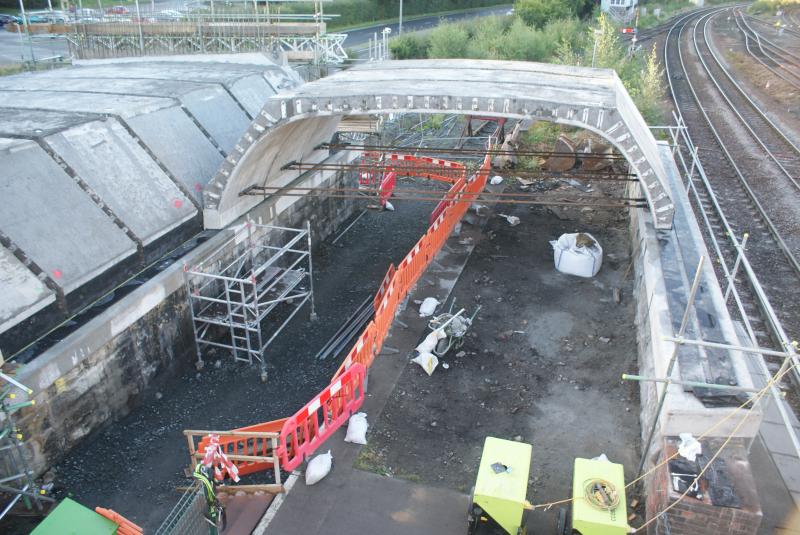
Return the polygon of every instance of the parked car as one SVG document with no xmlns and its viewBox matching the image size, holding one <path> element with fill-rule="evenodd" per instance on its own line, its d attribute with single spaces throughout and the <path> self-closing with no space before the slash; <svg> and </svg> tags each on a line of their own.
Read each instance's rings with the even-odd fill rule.
<svg viewBox="0 0 800 535">
<path fill-rule="evenodd" d="M 5 14 L 0 14 L 0 27 L 3 27 L 7 24 L 14 23 L 16 22 L 16 18 L 14 16 Z"/>
<path fill-rule="evenodd" d="M 125 15 L 129 14 L 129 9 L 126 7 L 121 5 L 117 5 L 107 9 L 106 12 L 109 14 L 121 15 Z"/>
<path fill-rule="evenodd" d="M 69 20 L 67 14 L 62 11 L 52 10 L 54 11 L 44 10 L 37 10 L 35 11 L 30 11 L 26 12 L 26 17 L 30 23 L 51 24 L 65 23 Z M 21 22 L 21 13 L 19 19 Z"/>
</svg>

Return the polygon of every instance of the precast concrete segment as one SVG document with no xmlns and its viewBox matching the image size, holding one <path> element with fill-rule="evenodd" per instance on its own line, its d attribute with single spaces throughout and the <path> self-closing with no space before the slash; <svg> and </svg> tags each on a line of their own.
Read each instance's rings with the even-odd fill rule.
<svg viewBox="0 0 800 535">
<path fill-rule="evenodd" d="M 242 177 L 259 176 L 262 184 L 284 185 L 285 175 L 292 173 L 296 175 L 297 171 L 288 172 L 280 170 L 283 163 L 294 160 L 304 160 L 308 161 L 314 151 L 313 147 L 331 139 L 337 128 L 339 121 L 339 117 L 327 117 L 323 116 L 286 124 L 284 128 L 274 130 L 267 134 L 266 141 L 275 136 L 281 136 L 274 142 L 264 142 L 253 147 L 253 157 L 244 162 L 243 173 L 234 177 L 234 187 L 243 189 L 248 185 L 241 181 Z M 254 196 L 245 196 L 228 197 L 211 212 L 204 210 L 204 221 L 208 228 L 221 228 L 238 217 L 240 210 L 244 208 L 248 210 L 260 202 L 261 198 Z M 237 145 L 225 161 L 241 155 L 239 152 L 240 144 Z M 205 193 L 206 203 L 210 193 Z"/>
<path fill-rule="evenodd" d="M 223 160 L 222 155 L 182 109 L 178 106 L 167 109 L 162 109 L 155 112 L 130 118 L 126 122 L 158 159 L 195 197 L 198 201 L 202 201 L 202 191 Z"/>
<path fill-rule="evenodd" d="M 101 118 L 102 116 L 94 114 L 84 114 L 73 112 L 68 112 L 33 110 L 10 108 L 2 107 L 0 114 L 0 136 L 34 138 L 48 135 L 73 126 Z"/>
<path fill-rule="evenodd" d="M 0 245 L 0 332 L 3 332 L 27 318 L 56 300 L 55 293 L 40 280 L 7 249 Z"/>
<path fill-rule="evenodd" d="M 137 251 L 136 244 L 103 212 L 65 171 L 34 141 L 0 138 L 0 157 L 5 170 L 0 176 L 0 198 L 6 200 L 0 213 L 0 228 L 66 292 L 72 291 Z"/>
<path fill-rule="evenodd" d="M 229 89 L 236 98 L 251 117 L 255 117 L 264 105 L 265 99 L 263 95 L 274 95 L 276 92 L 264 77 L 259 75 L 252 75 L 240 79 L 230 84 Z"/>
<path fill-rule="evenodd" d="M 70 79 L 69 83 L 61 84 L 60 92 L 96 93 L 98 100 L 115 98 L 111 95 L 129 95 L 171 98 L 184 107 L 220 147 L 227 152 L 234 146 L 242 132 L 246 130 L 250 120 L 240 106 L 222 84 L 150 79 L 112 79 L 87 77 Z M 0 90 L 52 91 L 54 81 L 53 77 L 30 76 L 0 79 Z M 254 97 L 262 104 L 266 98 L 274 93 L 260 77 L 264 91 Z"/>
<path fill-rule="evenodd" d="M 305 150 L 310 152 L 320 135 L 292 136 L 280 134 L 290 123 L 307 121 L 312 118 L 327 117 L 335 121 L 346 115 L 384 114 L 401 112 L 469 114 L 537 121 L 548 121 L 587 129 L 606 139 L 624 156 L 642 183 L 657 228 L 671 228 L 674 208 L 666 183 L 666 176 L 653 136 L 615 72 L 611 70 L 522 62 L 461 60 L 415 60 L 384 62 L 359 66 L 307 84 L 270 98 L 204 192 L 204 215 L 206 228 L 220 228 L 244 214 L 252 203 L 240 200 L 239 193 L 248 186 L 268 183 L 272 177 L 263 173 L 264 168 L 278 169 L 293 158 L 285 157 L 282 148 L 305 142 Z M 268 152 L 254 148 L 263 143 L 278 144 L 276 162 L 259 160 Z"/>
<path fill-rule="evenodd" d="M 120 124 L 116 119 L 110 118 L 106 120 L 86 123 L 47 137 L 45 141 L 100 197 L 146 246 L 197 214 L 197 210 L 189 200 Z"/>
</svg>

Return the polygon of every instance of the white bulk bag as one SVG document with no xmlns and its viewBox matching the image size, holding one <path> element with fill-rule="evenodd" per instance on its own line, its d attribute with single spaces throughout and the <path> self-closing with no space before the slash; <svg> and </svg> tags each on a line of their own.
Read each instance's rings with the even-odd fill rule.
<svg viewBox="0 0 800 535">
<path fill-rule="evenodd" d="M 584 239 L 588 238 L 593 242 L 593 246 L 577 246 L 576 241 L 579 233 L 562 234 L 557 241 L 551 241 L 550 243 L 554 250 L 554 263 L 557 270 L 563 273 L 584 277 L 592 277 L 596 275 L 602 264 L 603 251 L 599 243 L 589 233 L 582 233 Z"/>
</svg>

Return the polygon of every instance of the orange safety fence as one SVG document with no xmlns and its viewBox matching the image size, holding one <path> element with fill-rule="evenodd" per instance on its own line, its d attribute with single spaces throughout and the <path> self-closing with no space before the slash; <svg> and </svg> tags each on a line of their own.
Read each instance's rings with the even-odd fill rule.
<svg viewBox="0 0 800 535">
<path fill-rule="evenodd" d="M 275 456 L 279 459 L 280 468 L 288 471 L 296 468 L 360 408 L 364 400 L 364 385 L 366 373 L 387 337 L 399 305 L 405 299 L 468 209 L 485 187 L 491 166 L 491 157 L 487 154 L 481 167 L 471 179 L 467 180 L 465 167 L 461 164 L 433 158 L 394 154 L 385 156 L 392 163 L 391 170 L 402 176 L 421 176 L 453 184 L 444 197 L 428 229 L 397 267 L 391 264 L 374 299 L 375 314 L 334 374 L 330 384 L 309 403 L 291 417 L 237 429 L 232 432 L 280 432 L 278 446 L 274 452 L 269 449 L 270 440 L 220 434 L 220 443 L 227 453 L 240 456 Z M 242 475 L 274 467 L 272 462 L 255 462 L 235 461 Z M 420 172 L 420 163 L 431 166 L 431 173 Z M 205 437 L 198 446 L 198 451 L 202 451 L 209 438 Z"/>
<path fill-rule="evenodd" d="M 356 363 L 349 368 L 299 411 L 285 422 L 280 434 L 278 450 L 281 468 L 288 471 L 296 468 L 350 417 L 350 415 L 360 408 L 364 400 L 364 383 L 366 375 L 366 369 L 363 365 Z"/>
<path fill-rule="evenodd" d="M 245 459 L 241 457 L 266 457 L 277 458 L 277 453 L 273 445 L 272 435 L 278 436 L 287 418 L 275 420 L 240 428 L 234 430 L 235 435 L 227 435 L 223 432 L 219 433 L 219 444 L 223 451 L 237 467 L 239 475 L 242 476 L 262 471 L 274 467 L 273 461 L 262 459 Z M 195 449 L 202 454 L 210 442 L 209 436 L 204 436 Z M 246 436 L 237 433 L 263 433 L 265 436 Z"/>
<path fill-rule="evenodd" d="M 110 509 L 106 509 L 101 507 L 96 507 L 95 512 L 117 524 L 119 526 L 116 533 L 119 535 L 143 535 L 143 528 L 130 521 L 118 513 Z"/>
</svg>

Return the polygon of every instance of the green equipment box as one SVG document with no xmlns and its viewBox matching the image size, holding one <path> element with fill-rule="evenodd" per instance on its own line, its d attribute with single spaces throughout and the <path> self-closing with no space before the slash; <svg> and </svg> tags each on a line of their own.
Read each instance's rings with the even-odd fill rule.
<svg viewBox="0 0 800 535">
<path fill-rule="evenodd" d="M 66 497 L 57 507 L 53 509 L 37 527 L 32 531 L 30 535 L 112 535 L 117 533 L 118 525 L 114 522 Z"/>
<path fill-rule="evenodd" d="M 572 517 L 572 528 L 583 535 L 623 535 L 629 532 L 625 491 L 624 470 L 622 465 L 605 461 L 576 458 L 574 463 Z"/>
<path fill-rule="evenodd" d="M 516 535 L 522 524 L 532 452 L 531 444 L 486 437 L 472 500 L 478 506 L 509 534 Z"/>
</svg>

